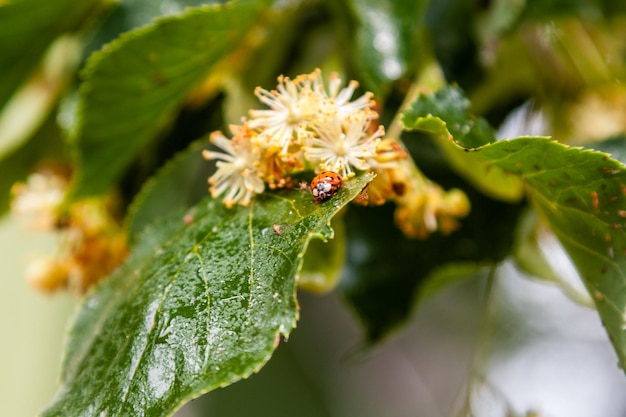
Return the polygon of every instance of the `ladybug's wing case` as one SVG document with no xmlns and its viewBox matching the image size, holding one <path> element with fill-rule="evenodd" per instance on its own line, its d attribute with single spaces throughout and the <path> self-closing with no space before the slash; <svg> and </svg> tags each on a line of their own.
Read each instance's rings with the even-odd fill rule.
<svg viewBox="0 0 626 417">
<path fill-rule="evenodd" d="M 342 178 L 338 173 L 330 171 L 321 171 L 311 182 L 311 190 L 315 202 L 318 203 L 325 201 L 334 196 L 343 185 Z"/>
</svg>

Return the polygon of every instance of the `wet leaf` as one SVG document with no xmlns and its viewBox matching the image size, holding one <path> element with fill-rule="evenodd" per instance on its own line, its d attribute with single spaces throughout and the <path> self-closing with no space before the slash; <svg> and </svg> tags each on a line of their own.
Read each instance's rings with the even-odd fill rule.
<svg viewBox="0 0 626 417">
<path fill-rule="evenodd" d="M 87 298 L 74 323 L 67 346 L 62 388 L 54 404 L 45 412 L 45 416 L 77 415 L 86 416 L 166 416 L 191 399 L 215 388 L 228 385 L 257 371 L 268 361 L 281 338 L 287 336 L 297 323 L 298 311 L 295 295 L 297 275 L 302 263 L 302 256 L 312 238 L 330 239 L 333 234 L 329 224 L 332 217 L 360 192 L 373 175 L 365 174 L 350 180 L 336 196 L 321 205 L 313 203 L 311 195 L 301 190 L 267 193 L 257 196 L 249 207 L 226 208 L 218 201 L 207 197 L 190 211 L 176 215 L 145 230 L 128 261 Z M 283 225 L 281 233 L 274 231 L 275 224 Z"/>
<path fill-rule="evenodd" d="M 361 72 L 366 88 L 370 89 L 377 95 L 382 95 L 390 83 L 412 73 L 415 69 L 421 56 L 420 29 L 427 2 L 422 0 L 381 1 L 373 0 L 351 0 L 344 3 L 348 12 L 354 19 L 355 30 L 351 34 L 354 44 L 352 52 L 356 55 L 355 62 Z"/>
</svg>

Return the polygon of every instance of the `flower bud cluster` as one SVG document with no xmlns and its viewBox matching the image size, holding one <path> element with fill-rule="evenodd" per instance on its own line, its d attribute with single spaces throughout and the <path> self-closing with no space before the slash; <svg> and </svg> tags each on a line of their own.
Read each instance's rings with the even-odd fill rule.
<svg viewBox="0 0 626 417">
<path fill-rule="evenodd" d="M 253 197 L 268 188 L 273 189 L 294 186 L 292 174 L 308 170 L 318 172 L 326 170 L 336 172 L 345 180 L 349 180 L 358 171 L 376 170 L 388 165 L 391 160 L 405 157 L 405 152 L 397 145 L 395 156 L 391 156 L 388 143 L 391 139 L 382 140 L 385 128 L 377 124 L 378 114 L 374 109 L 373 95 L 368 92 L 354 100 L 350 100 L 359 86 L 355 80 L 342 87 L 342 81 L 336 73 L 332 73 L 326 88 L 322 79 L 321 71 L 317 69 L 311 73 L 298 76 L 292 79 L 280 75 L 276 90 L 268 90 L 258 87 L 254 94 L 269 108 L 250 110 L 248 119 L 244 118 L 242 125 L 230 125 L 231 139 L 219 131 L 211 134 L 210 141 L 222 151 L 205 150 L 202 155 L 208 160 L 216 160 L 217 171 L 209 178 L 210 192 L 214 197 L 223 196 L 223 202 L 228 208 L 237 204 L 248 205 Z"/>
<path fill-rule="evenodd" d="M 300 75 L 292 79 L 280 75 L 275 91 L 258 87 L 254 94 L 269 108 L 249 110 L 249 118 L 242 118 L 242 125 L 230 125 L 231 139 L 219 131 L 211 133 L 210 140 L 219 150 L 203 150 L 204 159 L 216 161 L 216 171 L 208 180 L 213 198 L 221 197 L 225 206 L 248 205 L 254 196 L 268 189 L 295 187 L 293 175 L 306 171 L 332 171 L 347 182 L 359 171 L 373 171 L 378 175 L 355 201 L 359 205 L 379 205 L 391 200 L 397 204 L 396 222 L 408 237 L 424 238 L 436 230 L 449 234 L 458 227 L 457 219 L 469 213 L 469 201 L 461 190 L 446 191 L 423 176 L 396 138 L 385 138 L 385 128 L 378 124 L 378 114 L 372 94 L 368 92 L 352 100 L 359 83 L 351 80 L 345 88 L 336 73 L 331 74 L 327 88 L 323 81 L 321 71 L 318 69 L 309 74 Z"/>
<path fill-rule="evenodd" d="M 82 293 L 105 277 L 124 260 L 127 254 L 126 236 L 120 222 L 112 215 L 114 203 L 112 197 L 83 200 L 63 206 L 69 183 L 69 170 L 58 167 L 49 167 L 35 172 L 24 182 L 16 183 L 12 189 L 13 198 L 11 208 L 12 214 L 23 221 L 27 226 L 36 231 L 55 235 L 58 245 L 54 254 L 40 255 L 35 256 L 27 267 L 26 274 L 27 281 L 42 292 L 50 292 L 61 289 L 70 288 Z"/>
</svg>

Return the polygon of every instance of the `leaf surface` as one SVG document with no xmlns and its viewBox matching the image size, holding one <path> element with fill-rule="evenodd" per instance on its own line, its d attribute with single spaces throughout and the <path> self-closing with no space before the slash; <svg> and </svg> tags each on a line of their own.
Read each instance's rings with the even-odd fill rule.
<svg viewBox="0 0 626 417">
<path fill-rule="evenodd" d="M 355 42 L 353 52 L 356 56 L 355 62 L 360 68 L 365 86 L 376 94 L 381 95 L 389 84 L 409 74 L 414 70 L 421 55 L 420 33 L 419 29 L 422 24 L 422 19 L 427 2 L 422 0 L 379 1 L 375 0 L 349 0 L 344 4 L 354 18 L 355 31 L 349 34 Z"/>
<path fill-rule="evenodd" d="M 208 188 L 207 179 L 210 175 L 209 171 L 212 165 L 202 157 L 202 149 L 207 147 L 207 140 L 201 140 L 193 143 L 186 149 L 173 157 L 152 177 L 144 185 L 130 207 L 126 222 L 129 239 L 133 242 L 147 226 L 163 219 L 163 218 L 192 206 L 205 196 Z"/>
<path fill-rule="evenodd" d="M 578 270 L 590 295 L 593 299 L 618 356 L 621 368 L 626 369 L 626 169 L 623 164 L 602 152 L 580 148 L 573 148 L 544 137 L 523 137 L 493 142 L 487 134 L 472 134 L 477 124 L 486 124 L 478 131 L 487 132 L 486 123 L 469 114 L 467 101 L 460 91 L 453 87 L 446 87 L 433 95 L 421 95 L 404 117 L 406 127 L 435 133 L 444 148 L 448 148 L 447 155 L 456 152 L 455 165 L 471 167 L 473 182 L 483 190 L 493 190 L 490 184 L 503 179 L 514 184 L 516 180 L 531 204 L 558 238 Z"/>
<path fill-rule="evenodd" d="M 266 1 L 249 0 L 230 3 L 224 6 L 205 6 L 187 9 L 184 13 L 157 19 L 151 24 L 124 34 L 89 59 L 85 74 L 86 79 L 80 91 L 78 131 L 76 139 L 78 174 L 73 190 L 73 198 L 105 192 L 122 173 L 134 156 L 170 124 L 174 115 L 191 89 L 204 79 L 214 66 L 238 47 L 258 17 Z"/>
<path fill-rule="evenodd" d="M 610 158 L 608 154 L 580 148 L 572 148 L 544 138 L 519 138 L 511 140 L 500 141 L 477 149 L 475 153 L 484 159 L 487 165 L 493 165 L 519 177 L 523 180 L 527 194 L 533 206 L 542 216 L 556 235 L 576 266 L 595 304 L 619 358 L 621 367 L 626 370 L 626 170 L 621 163 Z"/>
<path fill-rule="evenodd" d="M 89 21 L 89 16 L 99 9 L 100 0 L 86 0 L 78 2 L 70 0 L 52 0 L 43 2 L 38 0 L 10 1 L 0 7 L 0 68 L 2 68 L 2 77 L 0 77 L 0 110 L 12 95 L 31 74 L 40 61 L 46 50 L 55 39 L 62 34 L 76 30 Z"/>
<path fill-rule="evenodd" d="M 298 315 L 296 296 L 296 277 L 301 267 L 303 255 L 311 238 L 329 239 L 333 236 L 330 220 L 343 206 L 353 199 L 373 176 L 365 173 L 350 180 L 334 198 L 322 204 L 314 204 L 310 193 L 297 190 L 263 194 L 256 197 L 249 207 L 228 208 L 208 197 L 188 212 L 173 216 L 145 231 L 127 262 L 87 298 L 70 333 L 63 373 L 64 384 L 54 404 L 45 412 L 46 416 L 76 415 L 87 416 L 166 416 L 191 399 L 215 388 L 228 385 L 257 371 L 267 362 L 282 336 L 286 337 L 295 326 Z M 283 225 L 279 233 L 273 228 L 275 224 Z"/>
<path fill-rule="evenodd" d="M 467 148 L 475 148 L 495 141 L 495 133 L 486 120 L 475 116 L 470 111 L 470 103 L 459 87 L 447 86 L 431 94 L 422 94 L 403 115 L 403 123 L 406 129 L 427 132 L 436 136 L 440 139 L 437 143 L 451 165 L 461 176 L 490 197 L 509 202 L 519 201 L 523 195 L 521 183 L 517 177 L 506 175 L 497 169 L 484 170 L 482 161 L 474 155 L 460 155 L 456 149 L 446 145 L 446 141 L 453 138 L 461 146 Z"/>
</svg>

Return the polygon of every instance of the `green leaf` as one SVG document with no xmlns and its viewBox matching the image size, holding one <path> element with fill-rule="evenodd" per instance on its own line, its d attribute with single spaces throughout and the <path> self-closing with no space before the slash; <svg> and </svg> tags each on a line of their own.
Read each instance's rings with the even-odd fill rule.
<svg viewBox="0 0 626 417">
<path fill-rule="evenodd" d="M 626 164 L 626 132 L 624 134 L 608 138 L 602 141 L 596 141 L 589 144 L 588 147 L 591 147 L 596 150 L 610 154 L 612 158 Z"/>
<path fill-rule="evenodd" d="M 437 62 L 444 74 L 446 79 L 453 80 L 464 86 L 474 85 L 481 76 L 483 69 L 480 65 L 479 52 L 476 42 L 476 18 L 478 5 L 472 1 L 466 0 L 441 0 L 437 1 L 429 1 L 426 13 L 426 22 L 429 35 L 430 46 L 433 50 Z"/>
<path fill-rule="evenodd" d="M 376 0 L 349 0 L 343 5 L 354 18 L 355 22 L 355 30 L 349 32 L 349 37 L 355 41 L 352 52 L 356 57 L 355 64 L 359 67 L 365 87 L 370 89 L 377 95 L 383 94 L 391 82 L 395 81 L 414 71 L 421 56 L 419 52 L 422 48 L 419 29 L 423 27 L 422 19 L 427 3 L 423 0 L 380 1 Z M 336 6 L 340 7 L 341 3 Z"/>
<path fill-rule="evenodd" d="M 513 29 L 518 19 L 526 4 L 524 0 L 496 0 L 489 5 L 487 10 L 478 17 L 477 31 L 480 36 L 483 47 L 489 42 L 493 42 L 501 37 L 505 33 Z"/>
<path fill-rule="evenodd" d="M 603 8 L 618 10 L 623 3 L 606 0 L 596 0 L 592 1 L 586 0 L 531 0 L 527 2 L 522 19 L 524 23 L 527 21 L 545 21 L 552 22 L 556 19 L 571 16 L 578 16 L 584 18 L 588 18 L 592 16 L 600 16 Z"/>
<path fill-rule="evenodd" d="M 475 149 L 472 153 L 458 152 L 462 155 L 473 155 L 484 160 L 485 165 L 499 168 L 522 179 L 527 195 L 533 206 L 548 224 L 568 253 L 583 279 L 587 289 L 593 299 L 618 356 L 621 367 L 626 371 L 626 170 L 621 163 L 610 158 L 608 154 L 580 148 L 574 148 L 543 138 L 519 138 L 511 140 L 504 140 Z"/>
<path fill-rule="evenodd" d="M 0 159 L 14 151 L 28 141 L 47 119 L 51 111 L 55 110 L 61 94 L 63 94 L 70 81 L 75 75 L 81 48 L 80 42 L 76 37 L 64 36 L 58 38 L 49 48 L 42 61 L 40 66 L 6 104 L 0 113 Z"/>
<path fill-rule="evenodd" d="M 486 122 L 474 118 L 468 111 L 469 104 L 460 91 L 452 87 L 447 87 L 432 95 L 422 95 L 404 115 L 405 127 L 436 134 L 447 156 L 456 153 L 452 160 L 454 166 L 466 175 L 471 182 L 483 191 L 495 192 L 498 184 L 510 183 L 516 185 L 516 193 L 521 189 L 558 238 L 582 276 L 588 291 L 595 303 L 617 353 L 622 368 L 626 369 L 626 233 L 624 229 L 626 214 L 626 170 L 621 163 L 600 152 L 568 147 L 547 138 L 529 137 L 494 142 L 488 131 Z M 494 194 L 503 197 L 498 191 Z"/>
<path fill-rule="evenodd" d="M 87 298 L 70 333 L 63 373 L 63 385 L 55 402 L 43 415 L 48 416 L 80 415 L 85 416 L 166 416 L 191 399 L 218 387 L 226 386 L 259 370 L 268 361 L 282 336 L 287 337 L 296 324 L 298 310 L 295 295 L 297 274 L 301 267 L 303 254 L 312 238 L 330 239 L 333 234 L 329 225 L 331 218 L 374 177 L 371 173 L 352 178 L 329 202 L 314 204 L 310 194 L 299 190 L 268 193 L 257 196 L 248 207 L 226 208 L 219 202 L 208 197 L 188 212 L 172 216 L 162 223 L 147 229 L 127 262 Z M 275 231 L 274 224 L 282 224 L 281 234 Z"/>
<path fill-rule="evenodd" d="M 478 189 L 490 197 L 508 202 L 517 202 L 523 197 L 523 189 L 521 183 L 517 177 L 503 174 L 498 168 L 484 170 L 483 160 L 471 154 L 467 155 L 459 154 L 457 150 L 446 145 L 446 141 L 453 138 L 458 145 L 465 148 L 475 148 L 495 141 L 494 131 L 486 121 L 471 114 L 469 101 L 459 87 L 447 86 L 431 94 L 422 94 L 403 115 L 403 123 L 406 129 L 426 132 L 436 136 L 440 139 L 437 143 L 453 168 L 465 179 Z"/>
<path fill-rule="evenodd" d="M 185 150 L 174 156 L 157 174 L 147 181 L 140 192 L 135 198 L 129 209 L 126 222 L 128 234 L 131 241 L 135 240 L 147 225 L 153 224 L 163 218 L 188 208 L 195 204 L 206 195 L 208 187 L 207 180 L 210 174 L 210 169 L 215 166 L 207 161 L 201 156 L 202 149 L 206 147 L 208 142 L 204 139 L 193 143 Z"/>
<path fill-rule="evenodd" d="M 190 90 L 205 78 L 212 68 L 239 46 L 267 2 L 263 0 L 232 2 L 224 6 L 207 6 L 187 9 L 183 14 L 157 19 L 151 24 L 123 35 L 105 48 L 91 56 L 84 74 L 86 79 L 80 91 L 78 131 L 76 140 L 78 173 L 73 189 L 73 198 L 104 192 L 114 183 L 133 158 L 168 126 Z"/>
<path fill-rule="evenodd" d="M 101 0 L 86 0 L 78 2 L 71 0 L 51 0 L 43 2 L 39 0 L 21 0 L 8 2 L 0 7 L 0 64 L 2 71 L 0 78 L 0 110 L 11 96 L 32 73 L 40 61 L 45 51 L 56 38 L 64 33 L 75 31 L 89 21 L 88 17 L 99 9 Z"/>
<path fill-rule="evenodd" d="M 188 7 L 199 6 L 205 4 L 222 4 L 227 2 L 227 0 L 170 0 L 166 3 L 162 3 L 146 0 L 128 0 L 120 2 L 115 2 L 114 6 L 102 24 L 94 34 L 89 38 L 85 48 L 87 56 L 99 49 L 106 44 L 118 37 L 121 33 L 129 31 L 148 24 L 154 19 L 161 16 L 170 15 L 180 13 Z"/>
</svg>

